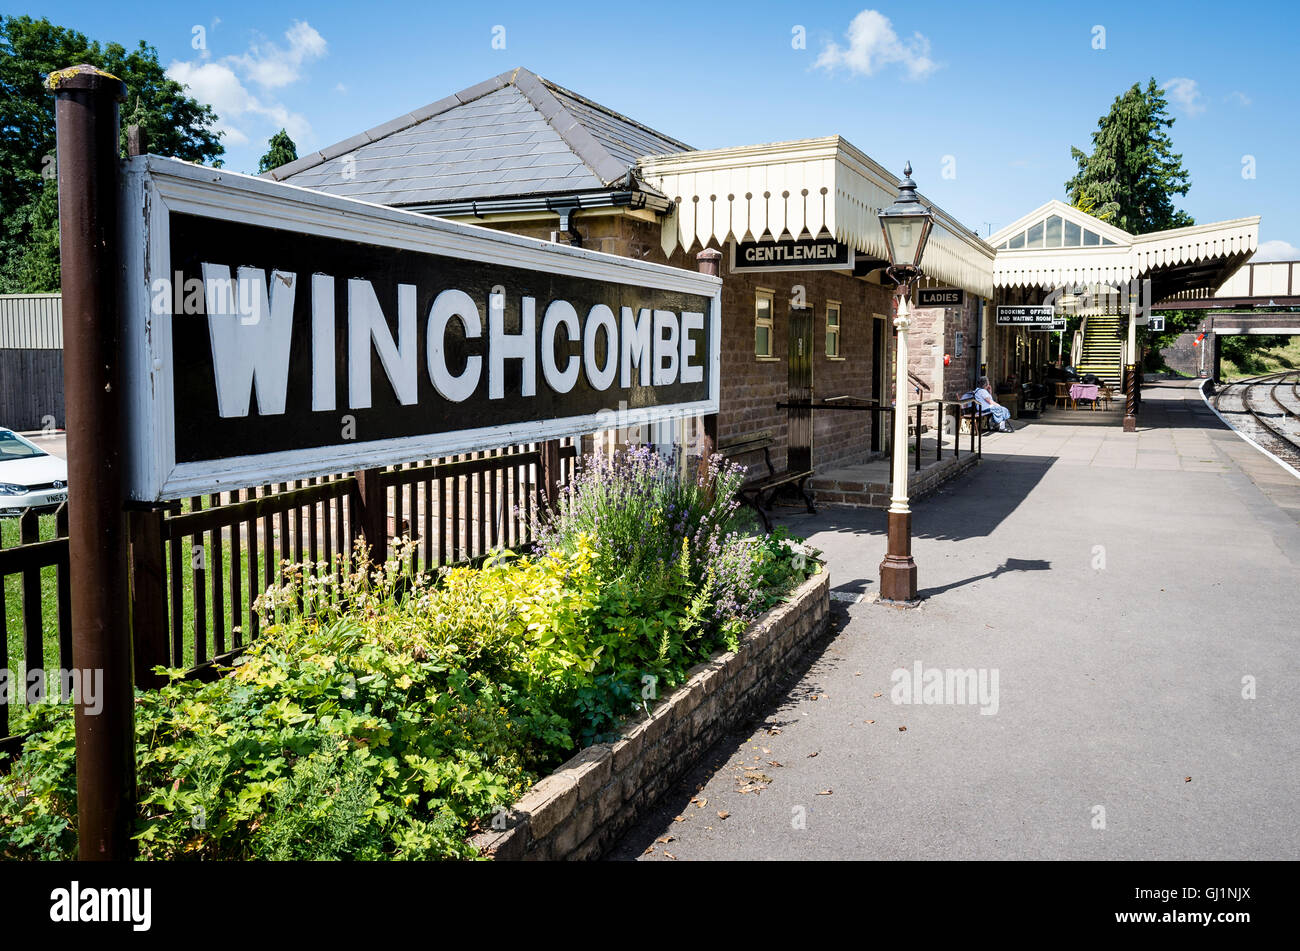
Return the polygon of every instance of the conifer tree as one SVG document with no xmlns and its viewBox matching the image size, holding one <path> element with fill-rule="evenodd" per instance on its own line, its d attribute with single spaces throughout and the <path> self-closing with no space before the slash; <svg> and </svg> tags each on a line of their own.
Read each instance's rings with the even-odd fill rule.
<svg viewBox="0 0 1300 951">
<path fill-rule="evenodd" d="M 268 140 L 269 149 L 260 159 L 257 173 L 262 174 L 289 163 L 298 160 L 296 145 L 283 127 Z"/>
<path fill-rule="evenodd" d="M 1185 196 L 1190 188 L 1188 173 L 1182 164 L 1182 155 L 1174 153 L 1168 130 L 1174 123 L 1162 90 L 1152 78 L 1144 90 L 1138 82 L 1117 98 L 1092 135 L 1093 149 L 1091 155 L 1072 147 L 1072 155 L 1078 165 L 1078 173 L 1066 183 L 1070 203 L 1080 208 L 1091 207 L 1093 214 L 1135 235 L 1193 224 L 1191 216 L 1174 206 L 1174 196 Z"/>
</svg>

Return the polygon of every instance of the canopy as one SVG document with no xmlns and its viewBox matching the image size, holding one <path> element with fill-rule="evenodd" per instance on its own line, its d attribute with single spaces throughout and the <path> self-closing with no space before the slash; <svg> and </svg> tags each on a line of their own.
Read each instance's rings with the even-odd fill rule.
<svg viewBox="0 0 1300 951">
<path fill-rule="evenodd" d="M 886 251 L 878 218 L 879 210 L 892 204 L 898 194 L 897 177 L 839 136 L 651 157 L 640 159 L 641 176 L 676 204 L 661 226 L 664 252 L 670 254 L 677 248 L 786 236 L 813 237 L 826 232 L 868 258 L 868 265 L 885 266 Z M 986 297 L 992 297 L 994 252 L 991 246 L 922 196 L 935 213 L 935 224 L 922 262 L 927 276 Z"/>
</svg>

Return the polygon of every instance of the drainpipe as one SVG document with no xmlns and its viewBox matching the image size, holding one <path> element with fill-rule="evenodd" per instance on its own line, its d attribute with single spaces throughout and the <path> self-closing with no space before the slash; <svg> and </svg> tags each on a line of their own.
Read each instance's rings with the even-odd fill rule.
<svg viewBox="0 0 1300 951">
<path fill-rule="evenodd" d="M 556 240 L 561 243 L 576 247 L 582 247 L 582 236 L 577 230 L 574 222 L 578 208 L 574 206 L 563 206 L 555 209 L 559 216 L 558 232 Z"/>
</svg>

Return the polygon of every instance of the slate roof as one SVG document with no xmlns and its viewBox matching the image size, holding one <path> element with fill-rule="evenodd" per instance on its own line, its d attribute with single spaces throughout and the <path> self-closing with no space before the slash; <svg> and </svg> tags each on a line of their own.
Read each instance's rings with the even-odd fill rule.
<svg viewBox="0 0 1300 951">
<path fill-rule="evenodd" d="M 623 179 L 640 156 L 691 151 L 690 147 L 519 67 L 267 173 L 269 177 L 297 185 L 393 206 L 421 206 L 478 199 L 545 195 L 604 190 Z"/>
</svg>

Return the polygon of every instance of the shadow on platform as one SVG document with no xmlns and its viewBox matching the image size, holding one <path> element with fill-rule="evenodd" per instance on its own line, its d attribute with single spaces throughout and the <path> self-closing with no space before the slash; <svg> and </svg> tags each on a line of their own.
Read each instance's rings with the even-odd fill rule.
<svg viewBox="0 0 1300 951">
<path fill-rule="evenodd" d="M 913 511 L 913 537 L 939 540 L 958 540 L 989 535 L 1026 499 L 1056 460 L 1054 456 L 1022 455 L 997 461 L 989 460 L 940 488 L 934 495 L 920 501 Z"/>
<path fill-rule="evenodd" d="M 1009 558 L 992 571 L 977 575 L 945 585 L 919 590 L 918 597 L 923 599 L 932 597 L 977 581 L 996 578 L 1003 574 L 1011 572 L 1040 571 L 1051 571 L 1051 562 L 1037 559 L 1027 559 Z"/>
<path fill-rule="evenodd" d="M 912 514 L 913 537 L 940 540 L 956 540 L 989 535 L 1033 490 L 1056 458 L 1052 456 L 1018 455 L 996 460 L 990 459 L 945 483 L 934 492 L 914 504 Z M 820 506 L 817 515 L 800 513 L 791 508 L 778 508 L 774 514 L 774 523 L 787 527 L 793 534 L 808 537 L 820 531 L 854 535 L 886 535 L 888 513 L 882 508 Z"/>
</svg>

